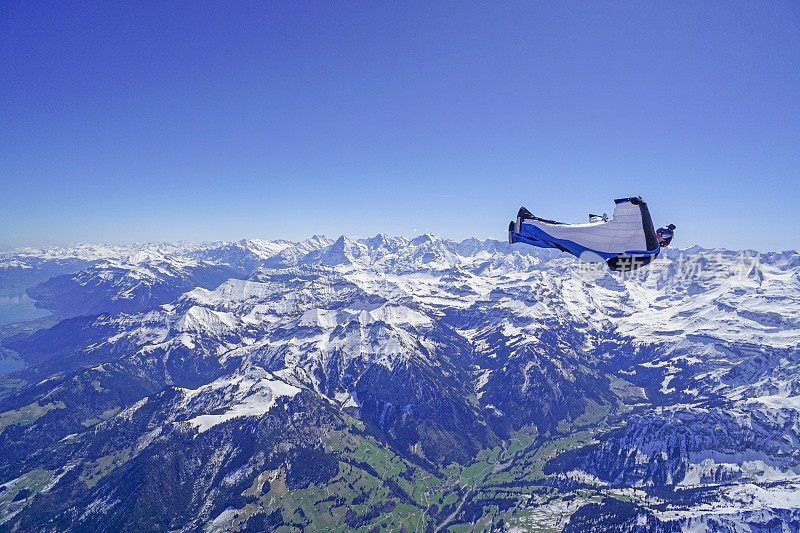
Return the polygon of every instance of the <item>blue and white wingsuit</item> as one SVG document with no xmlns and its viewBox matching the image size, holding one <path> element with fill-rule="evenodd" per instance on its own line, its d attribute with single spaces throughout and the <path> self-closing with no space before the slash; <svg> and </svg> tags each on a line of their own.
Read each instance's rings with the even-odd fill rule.
<svg viewBox="0 0 800 533">
<path fill-rule="evenodd" d="M 648 264 L 657 257 L 661 247 L 658 241 L 646 202 L 639 197 L 615 199 L 615 209 L 611 219 L 599 218 L 595 217 L 592 222 L 581 224 L 568 224 L 540 218 L 535 216 L 524 207 L 520 208 L 516 220 L 509 224 L 509 243 L 520 242 L 543 248 L 555 248 L 572 254 L 582 261 L 593 262 L 605 262 L 612 270 L 619 271 L 632 270 Z"/>
</svg>

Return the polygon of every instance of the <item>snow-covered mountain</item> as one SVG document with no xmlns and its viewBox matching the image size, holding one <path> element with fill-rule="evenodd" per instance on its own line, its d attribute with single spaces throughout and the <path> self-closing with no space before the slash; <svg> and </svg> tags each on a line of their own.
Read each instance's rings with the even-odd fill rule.
<svg viewBox="0 0 800 533">
<path fill-rule="evenodd" d="M 388 484 L 364 454 L 339 445 L 349 439 L 368 439 L 387 458 L 394 455 L 409 479 L 440 479 L 455 497 L 435 503 L 412 486 L 397 501 L 417 511 L 432 528 L 488 519 L 489 500 L 517 502 L 491 511 L 490 523 L 509 528 L 552 519 L 600 527 L 635 527 L 690 528 L 766 523 L 796 523 L 800 513 L 800 253 L 690 249 L 669 251 L 647 268 L 621 275 L 547 251 L 490 240 L 449 241 L 429 234 L 412 239 L 378 236 L 367 239 L 313 237 L 300 243 L 249 240 L 226 243 L 15 251 L 0 257 L 0 272 L 41 282 L 27 292 L 61 320 L 35 332 L 2 337 L 2 349 L 26 361 L 28 368 L 4 377 L 0 397 L 0 521 L 37 529 L 49 519 L 56 529 L 113 523 L 122 528 L 137 505 L 152 505 L 148 489 L 171 481 L 140 476 L 167 457 L 176 462 L 169 475 L 195 479 L 193 487 L 168 492 L 176 501 L 165 508 L 164 528 L 243 527 L 252 519 L 294 524 L 285 495 L 311 486 L 333 486 L 347 463 Z M 376 524 L 354 495 L 336 503 L 344 528 Z M 499 453 L 480 479 L 455 475 L 492 454 Z M 303 473 L 309 453 L 327 480 Z M 271 476 L 261 499 L 244 495 Z M 285 485 L 278 501 L 273 484 L 279 477 Z M 608 503 L 622 493 L 629 508 Z M 556 493 L 535 498 L 542 486 Z"/>
</svg>

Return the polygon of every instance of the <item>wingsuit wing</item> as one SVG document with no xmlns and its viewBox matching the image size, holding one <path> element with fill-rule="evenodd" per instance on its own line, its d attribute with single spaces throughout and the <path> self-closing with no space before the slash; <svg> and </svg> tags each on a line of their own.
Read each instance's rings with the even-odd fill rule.
<svg viewBox="0 0 800 533">
<path fill-rule="evenodd" d="M 537 217 L 525 208 L 520 209 L 516 220 L 509 227 L 509 242 L 520 242 L 544 248 L 556 248 L 572 254 L 583 261 L 596 262 L 606 262 L 612 270 L 630 270 L 646 264 L 655 258 L 660 250 L 646 202 L 637 197 L 615 199 L 616 206 L 612 218 L 607 221 L 599 221 L 582 224 L 567 224 Z"/>
</svg>

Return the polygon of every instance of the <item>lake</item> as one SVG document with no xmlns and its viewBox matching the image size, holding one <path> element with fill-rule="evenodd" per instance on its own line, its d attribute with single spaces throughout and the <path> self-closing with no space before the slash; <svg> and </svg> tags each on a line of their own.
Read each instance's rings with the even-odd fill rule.
<svg viewBox="0 0 800 533">
<path fill-rule="evenodd" d="M 0 326 L 40 318 L 51 314 L 49 311 L 36 308 L 33 300 L 29 298 L 23 289 L 16 288 L 14 289 L 0 289 Z"/>
</svg>

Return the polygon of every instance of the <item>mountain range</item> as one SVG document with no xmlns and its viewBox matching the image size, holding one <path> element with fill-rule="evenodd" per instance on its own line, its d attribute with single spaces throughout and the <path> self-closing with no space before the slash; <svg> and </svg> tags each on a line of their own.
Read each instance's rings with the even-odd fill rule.
<svg viewBox="0 0 800 533">
<path fill-rule="evenodd" d="M 19 287 L 52 315 L 31 322 L 0 326 L 0 357 L 16 370 L 0 375 L 0 531 L 263 531 L 268 530 L 565 531 L 791 531 L 800 529 L 800 253 L 667 248 L 653 265 L 620 274 L 546 250 L 491 240 L 452 241 L 428 234 L 411 239 L 379 235 L 364 239 L 313 237 L 302 242 L 254 240 L 119 246 L 83 245 L 41 250 L 23 249 L 0 253 L 0 289 Z"/>
</svg>

